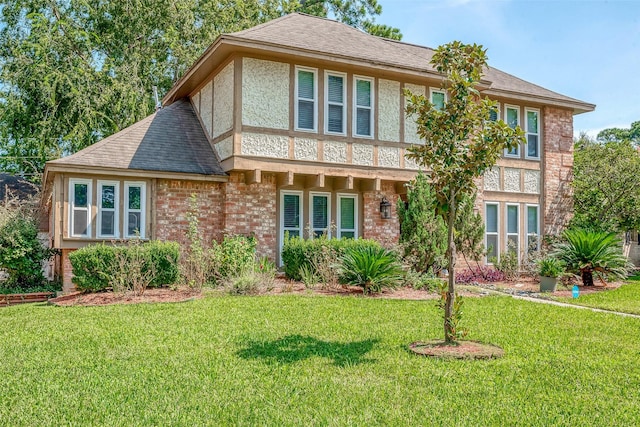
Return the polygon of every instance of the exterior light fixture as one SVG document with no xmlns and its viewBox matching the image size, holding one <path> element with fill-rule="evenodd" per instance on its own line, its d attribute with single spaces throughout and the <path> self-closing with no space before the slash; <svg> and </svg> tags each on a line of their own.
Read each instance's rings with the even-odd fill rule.
<svg viewBox="0 0 640 427">
<path fill-rule="evenodd" d="M 380 213 L 381 219 L 390 219 L 391 217 L 391 203 L 388 201 L 386 197 L 383 197 L 381 202 L 380 205 Z"/>
</svg>

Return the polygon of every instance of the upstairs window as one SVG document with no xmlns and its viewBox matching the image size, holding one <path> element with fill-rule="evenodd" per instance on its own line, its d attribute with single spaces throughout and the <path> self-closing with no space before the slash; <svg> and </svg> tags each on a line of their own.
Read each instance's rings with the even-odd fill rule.
<svg viewBox="0 0 640 427">
<path fill-rule="evenodd" d="M 117 238 L 119 235 L 119 183 L 110 181 L 98 181 L 98 204 L 97 227 L 98 237 L 102 238 L 106 237 Z"/>
<path fill-rule="evenodd" d="M 319 237 L 325 234 L 330 237 L 330 214 L 331 210 L 330 205 L 330 195 L 323 193 L 310 193 L 310 220 L 312 237 Z"/>
<path fill-rule="evenodd" d="M 525 109 L 526 117 L 526 127 L 527 153 L 526 157 L 533 159 L 540 159 L 539 134 L 539 111 L 532 109 Z"/>
<path fill-rule="evenodd" d="M 514 129 L 520 125 L 520 119 L 519 115 L 520 111 L 519 107 L 515 106 L 511 106 L 507 105 L 505 108 L 505 122 L 510 128 Z M 519 147 L 516 147 L 509 150 L 505 150 L 505 156 L 510 157 L 520 157 Z"/>
<path fill-rule="evenodd" d="M 438 89 L 430 88 L 430 100 L 436 110 L 440 111 L 444 110 L 446 101 L 446 95 L 445 91 Z"/>
<path fill-rule="evenodd" d="M 70 190 L 70 206 L 69 237 L 91 237 L 91 210 L 92 196 L 91 192 L 92 180 L 76 179 L 69 180 Z"/>
<path fill-rule="evenodd" d="M 495 121 L 499 120 L 500 116 L 500 103 L 498 103 L 495 107 L 490 110 L 489 117 L 489 121 L 495 122 Z"/>
<path fill-rule="evenodd" d="M 346 93 L 345 74 L 329 72 L 326 76 L 325 87 L 325 132 L 328 133 L 346 135 L 346 110 L 345 105 Z"/>
<path fill-rule="evenodd" d="M 145 183 L 131 183 L 127 182 L 125 185 L 125 209 L 124 213 L 125 223 L 125 237 L 129 238 L 134 237 L 145 238 L 145 221 L 146 199 L 146 187 Z"/>
<path fill-rule="evenodd" d="M 353 238 L 357 237 L 357 202 L 356 195 L 349 194 L 339 195 L 337 196 L 338 208 L 337 217 L 338 215 L 337 234 L 337 238 Z"/>
<path fill-rule="evenodd" d="M 354 135 L 361 137 L 373 137 L 373 91 L 372 93 L 373 80 L 368 78 L 356 77 L 354 87 L 354 100 L 355 104 L 354 113 Z"/>
<path fill-rule="evenodd" d="M 317 108 L 316 104 L 317 94 L 317 84 L 316 79 L 317 74 L 315 69 L 301 68 L 296 68 L 296 93 L 295 116 L 296 130 L 312 131 L 316 132 L 317 114 Z"/>
</svg>

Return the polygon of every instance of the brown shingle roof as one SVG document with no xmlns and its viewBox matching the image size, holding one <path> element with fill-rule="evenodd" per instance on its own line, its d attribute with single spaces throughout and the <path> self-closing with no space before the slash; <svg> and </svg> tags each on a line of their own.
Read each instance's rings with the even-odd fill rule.
<svg viewBox="0 0 640 427">
<path fill-rule="evenodd" d="M 106 168 L 141 170 L 211 175 L 225 175 L 189 101 L 182 99 L 123 130 L 100 141 L 70 156 L 48 162 L 50 164 L 59 165 L 92 166 Z"/>
<path fill-rule="evenodd" d="M 366 66 L 388 67 L 427 75 L 438 76 L 430 61 L 435 51 L 430 48 L 374 36 L 342 23 L 324 18 L 298 13 L 294 13 L 242 31 L 221 36 L 185 74 L 174 86 L 165 98 L 165 103 L 185 96 L 199 83 L 193 80 L 199 78 L 199 68 L 210 62 L 215 63 L 215 51 L 227 44 L 250 43 L 255 48 L 267 51 L 277 49 L 283 49 L 299 55 L 321 55 L 328 56 L 337 61 L 359 62 Z M 483 80 L 491 83 L 486 93 L 498 96 L 515 97 L 524 96 L 536 99 L 541 103 L 558 104 L 572 108 L 577 112 L 592 111 L 595 106 L 591 104 L 560 94 L 520 79 L 494 68 L 488 68 Z"/>
</svg>

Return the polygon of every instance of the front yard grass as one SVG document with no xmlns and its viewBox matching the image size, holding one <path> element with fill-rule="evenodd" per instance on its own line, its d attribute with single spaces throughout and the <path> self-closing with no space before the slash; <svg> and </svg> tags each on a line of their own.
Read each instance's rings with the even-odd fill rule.
<svg viewBox="0 0 640 427">
<path fill-rule="evenodd" d="M 638 319 L 526 302 L 504 297 L 466 298 L 463 323 L 471 330 L 468 338 L 496 344 L 506 350 L 503 359 L 484 361 L 444 361 L 415 356 L 406 349 L 411 341 L 442 337 L 441 318 L 432 301 L 411 301 L 342 297 L 267 296 L 263 297 L 217 297 L 176 304 L 151 304 L 91 307 L 18 306 L 0 309 L 0 425 L 279 425 L 451 425 L 460 426 L 635 425 L 640 417 L 640 323 Z"/>
<path fill-rule="evenodd" d="M 554 298 L 555 300 L 572 304 L 602 309 L 640 315 L 640 276 L 634 276 L 619 288 L 595 293 L 587 295 L 581 295 L 576 299 L 569 297 L 560 297 Z"/>
</svg>

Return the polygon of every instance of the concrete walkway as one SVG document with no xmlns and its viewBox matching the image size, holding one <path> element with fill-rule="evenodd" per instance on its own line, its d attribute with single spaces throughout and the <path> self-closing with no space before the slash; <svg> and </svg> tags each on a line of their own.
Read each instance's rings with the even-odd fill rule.
<svg viewBox="0 0 640 427">
<path fill-rule="evenodd" d="M 639 318 L 640 320 L 640 315 L 620 312 L 577 305 L 539 298 L 503 293 L 512 297 L 513 298 L 527 301 L 532 302 L 552 305 L 579 309 L 583 309 L 590 310 L 594 312 L 613 314 L 625 317 Z"/>
</svg>

